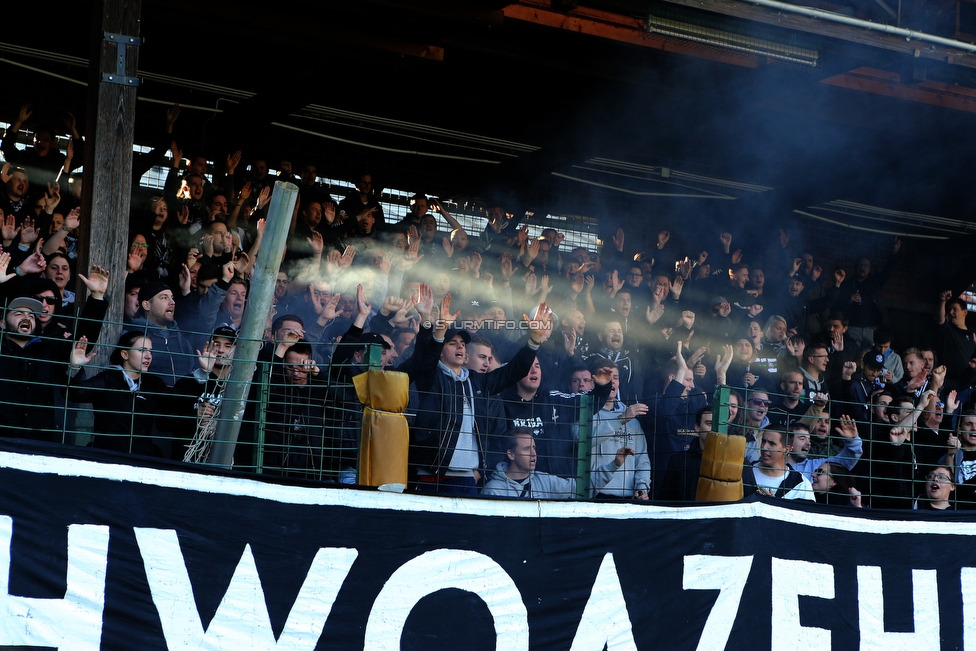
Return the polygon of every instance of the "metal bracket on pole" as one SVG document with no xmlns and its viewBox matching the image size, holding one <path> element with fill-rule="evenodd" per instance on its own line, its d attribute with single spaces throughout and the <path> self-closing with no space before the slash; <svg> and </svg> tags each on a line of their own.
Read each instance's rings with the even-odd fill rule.
<svg viewBox="0 0 976 651">
<path fill-rule="evenodd" d="M 137 77 L 130 77 L 126 76 L 126 47 L 137 47 L 141 46 L 142 42 L 141 38 L 108 32 L 104 32 L 104 41 L 117 44 L 116 74 L 102 72 L 102 79 L 104 82 L 127 86 L 136 87 L 141 85 L 141 80 Z"/>
</svg>

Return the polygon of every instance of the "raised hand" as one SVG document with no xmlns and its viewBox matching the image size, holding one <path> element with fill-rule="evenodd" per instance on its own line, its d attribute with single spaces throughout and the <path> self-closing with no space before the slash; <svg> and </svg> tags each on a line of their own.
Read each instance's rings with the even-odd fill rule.
<svg viewBox="0 0 976 651">
<path fill-rule="evenodd" d="M 946 401 L 945 406 L 946 413 L 951 414 L 956 412 L 959 407 L 959 403 L 957 400 L 957 390 L 953 390 L 948 393 Z"/>
<path fill-rule="evenodd" d="M 811 272 L 811 281 L 817 281 L 821 275 L 823 271 L 822 266 L 818 264 L 814 266 Z"/>
<path fill-rule="evenodd" d="M 34 252 L 18 266 L 25 273 L 41 273 L 46 267 L 46 261 L 42 253 L 38 251 Z"/>
<path fill-rule="evenodd" d="M 336 205 L 331 201 L 325 201 L 322 205 L 322 212 L 327 224 L 333 224 L 336 214 Z"/>
<path fill-rule="evenodd" d="M 571 285 L 572 292 L 577 295 L 583 292 L 584 284 L 584 275 L 580 273 L 575 276 Z"/>
<path fill-rule="evenodd" d="M 271 192 L 271 186 L 269 185 L 262 188 L 257 200 L 256 209 L 260 210 L 267 205 L 270 200 Z"/>
<path fill-rule="evenodd" d="M 408 270 L 411 268 L 425 256 L 425 254 L 420 254 L 419 251 L 420 243 L 419 239 L 415 239 L 408 246 L 402 260 L 401 265 L 404 270 Z"/>
<path fill-rule="evenodd" d="M 81 207 L 74 207 L 65 217 L 64 225 L 69 231 L 77 229 L 80 225 L 80 221 Z"/>
<path fill-rule="evenodd" d="M 53 214 L 56 207 L 60 202 L 61 198 L 59 184 L 55 182 L 56 183 L 48 183 L 44 196 L 44 200 L 45 206 L 44 211 L 48 214 Z"/>
<path fill-rule="evenodd" d="M 177 221 L 182 225 L 187 225 L 189 221 L 190 214 L 188 205 L 184 204 L 176 211 Z"/>
<path fill-rule="evenodd" d="M 623 252 L 625 243 L 625 233 L 622 228 L 618 228 L 616 232 L 612 237 L 612 239 L 615 249 L 619 252 Z"/>
<path fill-rule="evenodd" d="M 18 275 L 15 273 L 6 273 L 11 259 L 11 255 L 5 251 L 0 254 L 0 284 L 4 283 Z"/>
<path fill-rule="evenodd" d="M 0 234 L 4 242 L 11 242 L 19 235 L 21 228 L 16 225 L 15 217 L 11 214 L 7 214 L 0 228 Z M 3 167 L 8 167 L 9 163 Z"/>
<path fill-rule="evenodd" d="M 663 230 L 658 233 L 657 240 L 657 249 L 663 249 L 669 240 L 671 235 L 669 231 Z"/>
<path fill-rule="evenodd" d="M 246 181 L 243 185 L 239 191 L 237 200 L 238 204 L 242 204 L 247 201 L 250 197 L 252 192 L 252 185 L 250 181 Z"/>
<path fill-rule="evenodd" d="M 621 419 L 625 422 L 632 420 L 636 417 L 646 415 L 649 410 L 647 405 L 639 402 L 628 406 L 627 407 Z"/>
<path fill-rule="evenodd" d="M 82 336 L 74 345 L 71 351 L 70 360 L 70 366 L 76 369 L 91 363 L 97 354 L 97 350 L 92 350 L 90 354 L 86 354 L 87 343 L 88 343 L 87 337 Z"/>
<path fill-rule="evenodd" d="M 512 255 L 505 253 L 501 256 L 500 263 L 500 271 L 504 280 L 509 280 L 514 274 L 514 269 Z"/>
<path fill-rule="evenodd" d="M 691 355 L 687 361 L 688 366 L 694 366 L 698 364 L 704 357 L 707 352 L 707 346 L 701 346 Z"/>
<path fill-rule="evenodd" d="M 624 287 L 624 280 L 620 278 L 616 269 L 614 269 L 611 274 L 611 281 L 613 289 L 614 294 Z"/>
<path fill-rule="evenodd" d="M 25 103 L 20 109 L 18 114 L 17 121 L 21 124 L 29 119 L 33 112 L 31 103 Z"/>
<path fill-rule="evenodd" d="M 737 249 L 730 255 L 730 260 L 732 264 L 737 264 L 741 262 L 742 258 L 742 249 Z"/>
<path fill-rule="evenodd" d="M 227 174 L 233 175 L 240 162 L 242 155 L 242 150 L 236 150 L 236 151 L 227 155 L 225 162 L 225 167 Z"/>
<path fill-rule="evenodd" d="M 725 253 L 729 253 L 732 241 L 732 237 L 731 233 L 725 232 L 720 234 L 719 239 L 723 246 Z"/>
<path fill-rule="evenodd" d="M 469 268 L 473 274 L 479 274 L 480 270 L 483 260 L 481 254 L 477 251 L 472 251 L 468 254 L 469 262 Z"/>
<path fill-rule="evenodd" d="M 779 229 L 779 243 L 781 248 L 785 248 L 789 245 L 790 238 L 789 234 L 783 229 Z"/>
<path fill-rule="evenodd" d="M 537 286 L 537 278 L 535 274 L 530 272 L 525 277 L 525 296 L 533 296 L 538 293 L 539 290 Z"/>
<path fill-rule="evenodd" d="M 944 386 L 945 378 L 947 370 L 944 365 L 940 365 L 940 366 L 934 369 L 932 373 L 933 381 L 933 385 L 936 387 L 940 387 Z"/>
<path fill-rule="evenodd" d="M 454 248 L 448 236 L 444 236 L 441 241 L 442 246 L 446 254 L 449 258 L 453 256 Z"/>
<path fill-rule="evenodd" d="M 951 299 L 953 295 L 952 291 L 948 290 L 943 290 L 940 294 L 939 298 L 940 302 L 944 303 Z"/>
<path fill-rule="evenodd" d="M 841 269 L 837 269 L 834 273 L 834 279 L 836 287 L 840 287 L 846 278 L 846 274 L 845 270 Z"/>
<path fill-rule="evenodd" d="M 658 304 L 654 306 L 648 305 L 646 309 L 646 320 L 650 325 L 654 325 L 663 315 L 665 311 L 665 308 L 663 304 Z"/>
<path fill-rule="evenodd" d="M 321 256 L 324 250 L 324 240 L 321 233 L 313 230 L 311 237 L 306 239 L 312 249 L 313 253 L 316 257 Z"/>
<path fill-rule="evenodd" d="M 191 292 L 191 278 L 189 266 L 186 264 L 182 264 L 179 274 L 179 285 L 182 295 L 185 296 Z"/>
<path fill-rule="evenodd" d="M 338 261 L 338 265 L 340 269 L 346 269 L 350 267 L 357 253 L 356 248 L 349 244 L 342 253 Z"/>
<path fill-rule="evenodd" d="M 839 420 L 839 425 L 834 428 L 836 433 L 845 438 L 850 439 L 856 438 L 858 435 L 858 431 L 854 419 L 847 415 L 842 415 Z"/>
<path fill-rule="evenodd" d="M 416 307 L 421 319 L 429 325 L 431 316 L 433 310 L 434 302 L 432 291 L 427 284 L 421 284 L 419 288 L 419 297 L 416 303 Z"/>
<path fill-rule="evenodd" d="M 211 346 L 211 342 L 207 341 L 203 347 L 203 351 L 196 350 L 198 363 L 200 369 L 209 374 L 213 370 L 217 356 L 215 351 Z"/>
<path fill-rule="evenodd" d="M 20 234 L 21 243 L 25 245 L 29 245 L 36 241 L 39 235 L 39 230 L 34 227 L 34 222 L 32 218 L 28 217 L 24 219 L 21 229 Z"/>
<path fill-rule="evenodd" d="M 93 298 L 101 300 L 107 291 L 109 281 L 110 273 L 107 269 L 96 265 L 92 265 L 88 277 L 78 273 L 78 278 L 85 284 Z"/>
<path fill-rule="evenodd" d="M 846 361 L 843 365 L 842 372 L 842 376 L 843 380 L 848 381 L 852 379 L 853 375 L 857 371 L 857 366 L 855 362 L 851 361 Z"/>
<path fill-rule="evenodd" d="M 166 133 L 171 134 L 174 126 L 177 120 L 181 110 L 178 103 L 174 103 L 171 107 L 167 108 L 165 118 Z"/>
<path fill-rule="evenodd" d="M 525 321 L 528 322 L 530 330 L 530 340 L 540 344 L 544 342 L 550 335 L 552 331 L 552 325 L 551 321 L 552 315 L 552 311 L 545 302 L 541 302 L 536 311 L 535 319 L 530 320 L 527 314 L 523 314 Z"/>
</svg>

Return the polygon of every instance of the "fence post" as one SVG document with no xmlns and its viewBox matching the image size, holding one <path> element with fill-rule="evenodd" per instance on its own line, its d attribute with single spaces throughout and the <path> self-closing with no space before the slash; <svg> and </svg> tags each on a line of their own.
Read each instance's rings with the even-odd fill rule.
<svg viewBox="0 0 976 651">
<path fill-rule="evenodd" d="M 589 395 L 583 395 L 580 401 L 580 412 L 578 432 L 577 457 L 577 477 L 576 490 L 577 498 L 582 499 L 588 498 L 590 493 L 591 443 L 593 419 L 593 397 Z"/>
<path fill-rule="evenodd" d="M 260 379 L 259 392 L 259 405 L 255 436 L 255 472 L 259 474 L 263 472 L 266 418 L 270 392 L 270 364 L 266 362 L 262 362 L 259 366 L 259 375 Z"/>
<path fill-rule="evenodd" d="M 728 434 L 728 421 L 731 390 L 728 385 L 720 385 L 715 388 L 713 396 L 713 424 L 711 430 L 721 434 Z"/>
<path fill-rule="evenodd" d="M 234 363 L 228 385 L 224 392 L 223 398 L 228 418 L 221 419 L 214 434 L 214 440 L 209 462 L 213 465 L 228 468 L 232 467 L 234 452 L 238 438 L 250 383 L 254 371 L 259 350 L 262 344 L 278 271 L 281 264 L 293 212 L 298 196 L 298 187 L 293 184 L 276 181 L 269 208 L 262 254 L 257 258 L 253 272 L 247 307 L 241 326 Z"/>
</svg>

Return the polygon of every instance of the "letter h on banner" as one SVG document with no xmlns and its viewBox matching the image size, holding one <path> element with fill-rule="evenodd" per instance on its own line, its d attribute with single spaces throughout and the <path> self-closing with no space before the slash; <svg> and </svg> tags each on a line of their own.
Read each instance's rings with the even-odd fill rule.
<svg viewBox="0 0 976 651">
<path fill-rule="evenodd" d="M 104 609 L 109 526 L 72 524 L 68 527 L 66 591 L 63 599 L 49 599 L 14 596 L 9 594 L 9 581 L 11 566 L 11 542 L 13 530 L 13 518 L 0 515 L 0 646 L 28 646 L 51 647 L 76 651 L 99 651 Z"/>
</svg>

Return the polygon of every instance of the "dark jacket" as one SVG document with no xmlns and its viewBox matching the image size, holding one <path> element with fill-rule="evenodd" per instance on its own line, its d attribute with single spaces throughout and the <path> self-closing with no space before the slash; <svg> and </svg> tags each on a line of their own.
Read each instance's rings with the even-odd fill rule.
<svg viewBox="0 0 976 651">
<path fill-rule="evenodd" d="M 437 367 L 443 343 L 435 341 L 430 328 L 422 328 L 415 343 L 415 353 L 398 370 L 407 373 L 417 389 L 419 397 L 418 413 L 410 437 L 410 469 L 422 468 L 441 475 L 447 468 L 456 447 L 460 431 L 467 385 L 472 386 L 476 433 L 480 448 L 480 466 L 485 469 L 483 434 L 488 410 L 487 399 L 511 386 L 527 374 L 536 356 L 536 351 L 528 346 L 523 347 L 511 362 L 505 366 L 485 374 L 467 373 L 467 369 L 462 369 L 463 381 L 457 381 Z"/>
<path fill-rule="evenodd" d="M 77 402 L 92 404 L 94 411 L 94 438 L 92 447 L 152 456 L 161 456 L 161 451 L 152 443 L 153 423 L 157 414 L 164 413 L 164 406 L 169 390 L 163 380 L 152 374 L 143 373 L 137 390 L 132 391 L 120 367 L 114 367 L 103 371 L 86 380 L 71 379 L 67 387 L 67 399 Z"/>
</svg>

